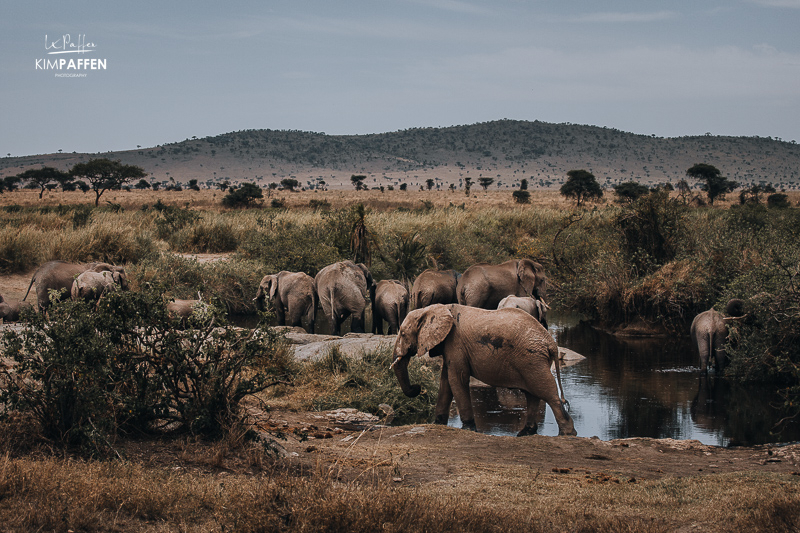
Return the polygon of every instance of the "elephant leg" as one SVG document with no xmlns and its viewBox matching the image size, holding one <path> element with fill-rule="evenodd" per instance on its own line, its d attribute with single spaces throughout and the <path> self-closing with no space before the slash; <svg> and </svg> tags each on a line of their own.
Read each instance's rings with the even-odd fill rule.
<svg viewBox="0 0 800 533">
<path fill-rule="evenodd" d="M 566 409 L 560 398 L 556 382 L 550 371 L 549 360 L 542 362 L 541 366 L 537 366 L 532 370 L 528 379 L 526 379 L 526 398 L 530 395 L 543 400 L 550 406 L 556 421 L 559 428 L 559 435 L 576 435 L 573 421 Z M 536 411 L 531 409 L 531 405 L 529 402 L 528 407 L 528 417 L 535 415 Z"/>
<path fill-rule="evenodd" d="M 453 395 L 448 378 L 447 366 L 443 365 L 440 378 L 440 383 L 436 406 L 435 409 L 435 424 L 447 425 L 449 418 L 450 406 L 453 399 Z"/>
<path fill-rule="evenodd" d="M 280 326 L 286 326 L 286 315 L 285 310 L 282 304 L 277 301 L 274 307 L 276 314 L 277 324 Z"/>
<path fill-rule="evenodd" d="M 526 391 L 522 391 L 525 395 L 527 404 L 526 417 L 525 425 L 516 436 L 524 436 L 537 434 L 538 426 L 538 422 L 542 404 L 542 400 Z"/>
<path fill-rule="evenodd" d="M 475 431 L 476 428 L 469 387 L 470 375 L 467 369 L 455 365 L 448 370 L 448 380 L 462 423 L 462 428 Z M 448 360 L 444 360 L 444 365 L 448 364 Z"/>
<path fill-rule="evenodd" d="M 356 314 L 352 314 L 351 331 L 355 333 L 365 333 L 364 324 L 364 313 L 363 309 L 360 313 Z"/>
<path fill-rule="evenodd" d="M 306 329 L 308 333 L 313 334 L 315 333 L 315 325 L 316 311 L 312 303 L 306 313 L 306 321 L 308 325 Z"/>
<path fill-rule="evenodd" d="M 708 364 L 710 363 L 711 349 L 712 348 L 708 339 L 706 335 L 699 335 L 696 341 L 696 344 L 698 349 L 700 361 L 701 373 L 707 373 L 708 369 Z"/>
</svg>

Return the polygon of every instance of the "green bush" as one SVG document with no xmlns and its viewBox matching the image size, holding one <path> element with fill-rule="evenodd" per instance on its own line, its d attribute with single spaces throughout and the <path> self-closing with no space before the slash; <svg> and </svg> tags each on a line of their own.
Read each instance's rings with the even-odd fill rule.
<svg viewBox="0 0 800 533">
<path fill-rule="evenodd" d="M 307 365 L 299 380 L 309 382 L 319 381 L 324 382 L 327 393 L 313 399 L 313 408 L 321 410 L 349 407 L 364 412 L 381 415 L 380 404 L 389 404 L 394 412 L 394 422 L 401 424 L 427 422 L 432 421 L 438 391 L 440 360 L 434 359 L 413 358 L 409 365 L 409 374 L 412 382 L 422 385 L 422 393 L 415 398 L 408 398 L 401 391 L 393 371 L 389 369 L 391 361 L 391 347 L 386 347 L 364 353 L 361 357 L 351 357 L 344 355 L 335 347 L 319 359 Z"/>
<path fill-rule="evenodd" d="M 263 197 L 263 190 L 254 183 L 245 183 L 237 188 L 231 188 L 226 196 L 222 200 L 222 205 L 226 207 L 235 208 L 243 208 L 255 206 L 260 204 Z"/>
<path fill-rule="evenodd" d="M 95 311 L 82 301 L 69 301 L 52 306 L 47 315 L 31 313 L 22 332 L 7 330 L 3 336 L 4 354 L 16 363 L 0 373 L 4 386 L 0 392 L 0 400 L 5 416 L 14 411 L 30 412 L 39 423 L 46 437 L 69 446 L 82 446 L 91 453 L 108 453 L 116 436 L 121 433 L 158 431 L 167 428 L 207 437 L 219 437 L 243 416 L 240 404 L 244 398 L 266 388 L 274 377 L 263 371 L 265 354 L 272 353 L 273 337 L 226 326 L 215 313 L 180 330 L 167 315 L 160 290 L 150 289 L 140 292 L 116 292 L 103 298 Z M 257 369 L 250 368 L 258 361 L 262 362 Z"/>
</svg>

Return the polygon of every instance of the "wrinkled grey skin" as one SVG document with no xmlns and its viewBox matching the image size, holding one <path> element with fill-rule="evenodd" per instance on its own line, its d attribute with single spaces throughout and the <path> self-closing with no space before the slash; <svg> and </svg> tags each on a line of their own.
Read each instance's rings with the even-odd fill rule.
<svg viewBox="0 0 800 533">
<path fill-rule="evenodd" d="M 166 308 L 169 315 L 173 318 L 180 318 L 185 321 L 192 313 L 196 306 L 202 305 L 202 301 L 198 299 L 175 299 L 169 302 L 168 301 Z"/>
<path fill-rule="evenodd" d="M 574 423 L 564 407 L 565 399 L 559 398 L 560 372 L 558 364 L 558 347 L 549 332 L 533 317 L 518 309 L 486 310 L 454 304 L 446 305 L 437 304 L 409 313 L 402 324 L 393 349 L 393 368 L 404 394 L 412 398 L 420 393 L 420 385 L 409 383 L 408 364 L 411 356 L 429 353 L 431 357 L 443 357 L 438 399 L 435 410 L 437 424 L 447 424 L 451 402 L 454 398 L 464 429 L 475 429 L 475 425 L 469 387 L 470 375 L 489 385 L 523 390 L 527 401 L 527 415 L 525 425 L 517 436 L 535 434 L 537 430 L 537 414 L 542 399 L 550 406 L 558 425 L 560 435 L 575 435 Z M 555 361 L 557 370 L 558 387 L 550 369 Z"/>
<path fill-rule="evenodd" d="M 700 359 L 701 372 L 706 373 L 713 357 L 715 368 L 718 373 L 724 369 L 728 362 L 728 357 L 725 350 L 728 334 L 728 330 L 724 315 L 712 308 L 697 315 L 692 322 L 690 330 L 692 344 L 696 349 Z M 744 314 L 743 309 L 743 301 L 739 299 L 731 299 L 726 306 L 726 314 L 732 317 L 740 317 Z"/>
<path fill-rule="evenodd" d="M 302 272 L 294 272 L 282 271 L 277 274 L 264 276 L 260 283 L 257 293 L 254 299 L 257 310 L 266 311 L 269 303 L 273 306 L 276 314 L 278 325 L 285 326 L 285 325 L 302 327 L 304 317 L 307 324 L 306 331 L 313 334 L 317 301 L 314 283 L 314 278 Z"/>
<path fill-rule="evenodd" d="M 458 304 L 487 309 L 496 309 L 500 301 L 505 297 L 510 295 L 519 296 L 532 296 L 538 299 L 544 299 L 546 279 L 543 266 L 529 259 L 514 259 L 498 265 L 483 263 L 470 266 L 463 274 L 458 283 L 457 290 Z"/>
<path fill-rule="evenodd" d="M 507 296 L 498 305 L 498 309 L 511 308 L 521 309 L 535 318 L 546 328 L 548 328 L 546 316 L 548 307 L 542 300 L 531 297 Z"/>
<path fill-rule="evenodd" d="M 90 270 L 81 273 L 75 279 L 71 288 L 71 298 L 74 300 L 82 299 L 88 302 L 97 302 L 104 294 L 118 290 L 128 290 L 129 286 L 127 280 L 123 272 L 113 272 L 105 270 L 101 272 L 95 272 Z"/>
<path fill-rule="evenodd" d="M 374 334 L 383 334 L 383 321 L 387 322 L 389 336 L 397 333 L 400 325 L 408 312 L 409 294 L 405 286 L 399 280 L 383 280 L 371 287 L 372 313 L 372 330 Z"/>
<path fill-rule="evenodd" d="M 86 271 L 102 272 L 103 271 L 118 272 L 124 276 L 127 285 L 127 278 L 123 267 L 101 262 L 85 263 L 70 263 L 56 260 L 48 262 L 40 266 L 33 275 L 23 301 L 26 300 L 32 286 L 36 284 L 37 305 L 40 310 L 46 310 L 50 304 L 49 291 L 53 290 L 60 291 L 60 300 L 70 296 L 73 282 L 77 276 Z"/>
<path fill-rule="evenodd" d="M 363 263 L 356 264 L 348 260 L 325 266 L 315 277 L 315 284 L 319 302 L 325 315 L 329 321 L 331 329 L 333 335 L 341 335 L 341 325 L 348 316 L 352 316 L 351 331 L 358 333 L 364 333 L 364 314 L 370 289 L 373 284 L 373 280 L 368 268 Z"/>
<path fill-rule="evenodd" d="M 457 293 L 457 285 L 460 278 L 461 274 L 454 270 L 448 270 L 440 271 L 431 269 L 427 269 L 420 274 L 414 281 L 411 291 L 411 306 L 415 309 L 429 306 L 436 303 L 447 304 L 458 302 Z"/>
<path fill-rule="evenodd" d="M 20 312 L 23 307 L 30 307 L 30 304 L 25 303 L 18 301 L 5 300 L 1 294 L 0 297 L 0 318 L 5 322 L 15 322 L 19 320 Z"/>
</svg>

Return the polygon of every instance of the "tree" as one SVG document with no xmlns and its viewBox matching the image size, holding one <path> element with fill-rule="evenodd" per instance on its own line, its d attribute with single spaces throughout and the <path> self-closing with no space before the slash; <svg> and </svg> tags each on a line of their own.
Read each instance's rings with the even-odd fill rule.
<svg viewBox="0 0 800 533">
<path fill-rule="evenodd" d="M 567 173 L 568 179 L 560 189 L 560 193 L 567 198 L 574 198 L 579 208 L 586 200 L 593 199 L 598 199 L 603 196 L 603 192 L 594 175 L 586 170 L 581 169 L 579 170 L 571 170 Z"/>
<path fill-rule="evenodd" d="M 21 180 L 18 176 L 7 176 L 7 177 L 0 179 L 0 194 L 6 191 L 12 191 L 16 189 L 18 185 Z"/>
<path fill-rule="evenodd" d="M 426 185 L 428 190 L 431 190 L 435 184 L 435 180 L 431 178 L 427 178 L 429 179 L 426 179 Z"/>
<path fill-rule="evenodd" d="M 190 179 L 187 185 L 187 187 L 191 190 L 199 191 L 200 190 L 197 179 Z"/>
<path fill-rule="evenodd" d="M 141 179 L 134 187 L 137 189 L 142 190 L 151 188 L 151 184 L 146 180 L 145 179 Z"/>
<path fill-rule="evenodd" d="M 299 184 L 298 180 L 293 178 L 283 178 L 280 183 L 284 190 L 287 190 L 293 193 L 295 189 Z"/>
<path fill-rule="evenodd" d="M 528 181 L 526 178 L 522 178 L 520 182 L 520 190 L 523 191 L 527 191 L 528 187 Z"/>
<path fill-rule="evenodd" d="M 469 197 L 471 190 L 472 180 L 470 177 L 466 177 L 464 180 L 465 191 L 465 195 Z"/>
<path fill-rule="evenodd" d="M 512 196 L 515 202 L 522 204 L 526 204 L 530 203 L 530 192 L 526 190 L 517 190 L 512 192 Z"/>
<path fill-rule="evenodd" d="M 44 191 L 48 189 L 48 185 L 54 185 L 57 183 L 63 185 L 72 181 L 70 174 L 62 171 L 55 168 L 46 166 L 38 169 L 30 169 L 16 176 L 22 181 L 27 181 L 30 188 L 40 188 L 39 199 L 42 199 Z"/>
<path fill-rule="evenodd" d="M 137 179 L 145 178 L 148 174 L 140 167 L 133 165 L 125 165 L 118 161 L 114 161 L 104 158 L 99 159 L 93 159 L 85 163 L 79 163 L 73 166 L 69 173 L 74 178 L 83 178 L 87 180 L 96 195 L 95 205 L 99 206 L 99 199 L 105 191 L 120 188 L 125 184 Z"/>
<path fill-rule="evenodd" d="M 631 181 L 613 186 L 614 192 L 617 196 L 620 202 L 632 202 L 645 195 L 647 195 L 650 191 L 646 186 L 636 182 Z"/>
<path fill-rule="evenodd" d="M 254 183 L 243 183 L 240 187 L 236 188 L 231 187 L 229 192 L 222 200 L 223 206 L 235 208 L 240 207 L 245 208 L 257 204 L 259 200 L 263 198 L 263 190 Z"/>
<path fill-rule="evenodd" d="M 407 185 L 406 183 L 402 183 L 401 185 L 400 183 L 399 189 L 402 191 L 406 191 L 407 189 Z"/>
<path fill-rule="evenodd" d="M 350 179 L 356 190 L 359 191 L 367 188 L 362 182 L 366 179 L 366 175 L 351 175 Z"/>
<path fill-rule="evenodd" d="M 229 180 L 225 180 L 217 184 L 217 187 L 223 192 L 224 192 L 229 188 L 230 184 Z"/>
<path fill-rule="evenodd" d="M 699 163 L 693 166 L 686 171 L 686 175 L 692 178 L 705 182 L 701 185 L 701 189 L 708 195 L 709 204 L 713 205 L 715 198 L 724 198 L 725 193 L 732 192 L 738 185 L 736 182 L 729 180 L 723 176 L 719 170 L 711 164 Z"/>
<path fill-rule="evenodd" d="M 478 180 L 481 187 L 483 187 L 484 191 L 486 191 L 491 184 L 494 183 L 494 178 L 488 177 L 480 177 Z"/>
</svg>

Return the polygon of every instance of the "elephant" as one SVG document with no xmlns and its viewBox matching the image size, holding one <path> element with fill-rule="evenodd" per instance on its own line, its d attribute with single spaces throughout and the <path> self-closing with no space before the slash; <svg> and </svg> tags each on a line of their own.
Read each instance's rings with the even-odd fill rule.
<svg viewBox="0 0 800 533">
<path fill-rule="evenodd" d="M 0 318 L 5 322 L 15 322 L 19 320 L 22 307 L 30 307 L 30 304 L 22 302 L 5 300 L 1 294 L 0 296 Z"/>
<path fill-rule="evenodd" d="M 180 319 L 184 325 L 186 321 L 195 311 L 202 311 L 208 305 L 201 299 L 173 299 L 167 303 L 166 308 L 169 316 L 174 319 Z"/>
<path fill-rule="evenodd" d="M 574 424 L 565 407 L 566 401 L 563 395 L 559 398 L 560 370 L 558 363 L 558 347 L 550 334 L 536 319 L 519 309 L 487 310 L 455 304 L 436 304 L 410 312 L 402 324 L 393 348 L 393 367 L 402 391 L 406 396 L 415 397 L 420 393 L 420 385 L 409 383 L 408 364 L 411 356 L 428 354 L 432 357 L 443 357 L 438 398 L 435 409 L 435 423 L 447 424 L 451 401 L 455 398 L 463 429 L 475 429 L 469 386 L 471 376 L 491 386 L 522 390 L 526 398 L 527 412 L 525 424 L 518 436 L 535 434 L 537 430 L 537 414 L 542 399 L 551 407 L 559 428 L 559 435 L 576 435 Z M 551 365 L 556 362 L 557 380 L 552 377 Z"/>
<path fill-rule="evenodd" d="M 730 317 L 741 318 L 744 314 L 744 302 L 739 299 L 732 299 L 727 303 L 725 311 L 729 318 L 712 308 L 697 315 L 692 322 L 690 329 L 692 344 L 697 350 L 700 360 L 701 372 L 706 373 L 712 358 L 714 359 L 715 368 L 718 373 L 722 371 L 729 361 L 725 349 L 728 336 L 728 330 L 726 322 Z"/>
<path fill-rule="evenodd" d="M 372 330 L 374 334 L 383 334 L 383 322 L 386 321 L 388 325 L 388 334 L 393 335 L 397 333 L 400 325 L 408 312 L 409 294 L 407 289 L 399 280 L 382 280 L 371 287 L 370 295 L 372 302 Z"/>
<path fill-rule="evenodd" d="M 23 300 L 26 300 L 34 283 L 36 283 L 36 291 L 38 308 L 44 312 L 50 304 L 50 290 L 60 291 L 59 300 L 70 296 L 73 283 L 76 277 L 86 271 L 100 272 L 104 271 L 119 272 L 127 285 L 127 278 L 124 267 L 112 265 L 104 262 L 80 263 L 70 263 L 58 260 L 54 260 L 41 265 L 33 275 Z"/>
<path fill-rule="evenodd" d="M 546 316 L 549 307 L 544 301 L 531 297 L 507 296 L 498 304 L 498 309 L 509 308 L 516 308 L 521 309 L 535 318 L 547 329 L 548 327 Z"/>
<path fill-rule="evenodd" d="M 364 316 L 370 289 L 374 282 L 370 272 L 366 265 L 347 260 L 329 265 L 320 270 L 315 277 L 315 284 L 320 305 L 330 324 L 332 335 L 341 335 L 341 325 L 348 316 L 352 316 L 351 331 L 364 334 Z"/>
<path fill-rule="evenodd" d="M 267 310 L 267 301 L 271 302 L 275 310 L 278 325 L 302 326 L 302 319 L 305 318 L 308 325 L 306 329 L 308 333 L 314 334 L 317 300 L 314 278 L 303 272 L 294 272 L 282 271 L 276 274 L 264 276 L 260 283 L 256 296 L 254 300 L 257 308 L 262 311 Z"/>
<path fill-rule="evenodd" d="M 542 265 L 529 259 L 515 259 L 496 265 L 485 263 L 481 263 L 470 266 L 462 275 L 457 287 L 458 304 L 486 309 L 496 309 L 500 301 L 505 297 L 510 295 L 519 296 L 530 296 L 544 300 L 546 280 L 544 269 Z"/>
<path fill-rule="evenodd" d="M 113 272 L 106 270 L 99 272 L 88 270 L 78 275 L 75 279 L 71 288 L 71 298 L 74 300 L 82 299 L 88 302 L 98 302 L 101 297 L 106 293 L 118 290 L 129 290 L 127 279 L 122 272 L 117 271 Z"/>
<path fill-rule="evenodd" d="M 445 304 L 458 303 L 456 288 L 461 274 L 454 270 L 446 270 L 442 271 L 430 269 L 426 269 L 414 281 L 411 291 L 411 304 L 413 309 L 425 307 L 437 303 Z"/>
</svg>

